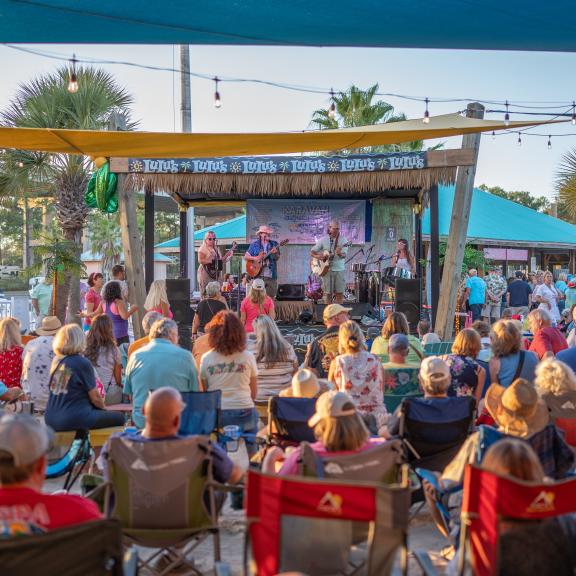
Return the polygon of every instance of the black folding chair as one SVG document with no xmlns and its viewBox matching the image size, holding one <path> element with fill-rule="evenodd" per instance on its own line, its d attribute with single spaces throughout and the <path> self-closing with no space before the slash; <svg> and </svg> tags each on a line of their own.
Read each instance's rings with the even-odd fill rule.
<svg viewBox="0 0 576 576">
<path fill-rule="evenodd" d="M 269 399 L 268 435 L 267 440 L 268 445 L 277 445 L 282 447 L 289 446 L 298 446 L 302 441 L 311 442 L 315 442 L 315 437 L 313 431 L 308 425 L 308 420 L 315 414 L 316 398 L 296 398 L 275 396 Z"/>
</svg>

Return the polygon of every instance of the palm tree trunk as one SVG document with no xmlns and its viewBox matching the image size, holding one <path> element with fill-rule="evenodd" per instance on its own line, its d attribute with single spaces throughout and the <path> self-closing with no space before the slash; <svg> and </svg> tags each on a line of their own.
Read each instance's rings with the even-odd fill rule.
<svg viewBox="0 0 576 576">
<path fill-rule="evenodd" d="M 81 309 L 80 302 L 80 278 L 78 274 L 69 272 L 66 276 L 68 283 L 67 312 L 66 323 L 74 323 L 81 324 L 81 320 L 77 315 L 79 310 Z M 78 260 L 80 260 L 82 249 L 82 228 L 71 230 L 65 230 L 64 234 L 67 239 L 75 242 L 75 252 Z"/>
</svg>

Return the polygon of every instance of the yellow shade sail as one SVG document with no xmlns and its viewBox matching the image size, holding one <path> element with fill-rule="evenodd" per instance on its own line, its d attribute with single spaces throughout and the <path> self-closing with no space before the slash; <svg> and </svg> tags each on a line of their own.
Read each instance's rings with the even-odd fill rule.
<svg viewBox="0 0 576 576">
<path fill-rule="evenodd" d="M 93 157 L 170 158 L 234 156 L 249 156 L 338 150 L 440 138 L 491 131 L 510 130 L 565 121 L 522 121 L 510 122 L 508 126 L 503 121 L 471 119 L 456 113 L 432 117 L 427 125 L 420 119 L 361 127 L 331 130 L 267 133 L 181 133 L 125 132 L 23 128 L 0 127 L 0 148 L 7 148 L 57 153 L 80 154 Z"/>
</svg>

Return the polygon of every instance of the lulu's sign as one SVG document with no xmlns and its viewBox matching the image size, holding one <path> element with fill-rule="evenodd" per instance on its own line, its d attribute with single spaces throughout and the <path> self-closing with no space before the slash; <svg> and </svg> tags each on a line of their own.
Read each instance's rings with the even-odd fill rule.
<svg viewBox="0 0 576 576">
<path fill-rule="evenodd" d="M 128 163 L 128 173 L 179 174 L 317 174 L 394 171 L 401 170 L 419 170 L 427 167 L 427 157 L 425 152 L 415 152 L 413 153 L 397 153 L 373 155 L 323 156 L 243 157 L 192 159 L 147 159 L 129 158 Z"/>
</svg>

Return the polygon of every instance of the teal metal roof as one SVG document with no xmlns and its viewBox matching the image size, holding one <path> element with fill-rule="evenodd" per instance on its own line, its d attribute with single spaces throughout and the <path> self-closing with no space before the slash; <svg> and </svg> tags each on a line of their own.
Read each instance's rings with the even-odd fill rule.
<svg viewBox="0 0 576 576">
<path fill-rule="evenodd" d="M 93 253 L 90 251 L 86 251 L 81 254 L 81 259 L 84 263 L 84 261 L 102 261 L 102 256 L 98 253 Z M 154 262 L 163 262 L 170 263 L 174 261 L 169 257 L 162 254 L 156 253 L 154 257 Z M 121 258 L 123 261 L 123 254 Z"/>
<path fill-rule="evenodd" d="M 265 45 L 360 46 L 373 47 L 576 51 L 576 36 L 572 22 L 574 11 L 574 0 L 559 0 L 546 4 L 536 0 L 470 0 L 466 1 L 448 0 L 394 2 L 378 0 L 358 0 L 353 4 L 344 0 L 267 0 L 245 0 L 233 2 L 229 0 L 165 0 L 160 3 L 155 0 L 39 0 L 0 0 L 0 41 L 22 43 L 80 43 Z"/>
<path fill-rule="evenodd" d="M 194 235 L 194 241 L 202 241 L 207 232 L 215 232 L 217 238 L 221 240 L 245 238 L 246 234 L 246 217 L 244 215 L 198 230 Z M 180 244 L 179 237 L 155 245 L 155 249 L 179 248 Z"/>
<path fill-rule="evenodd" d="M 576 246 L 576 226 L 566 222 L 489 193 L 474 187 L 468 232 L 468 241 L 479 240 L 485 240 L 491 243 L 497 242 L 522 243 L 529 245 L 546 244 L 569 245 Z M 455 187 L 451 186 L 439 186 L 439 226 L 440 236 L 448 237 Z M 430 225 L 429 210 L 425 210 L 423 221 L 423 235 L 430 235 Z"/>
</svg>

